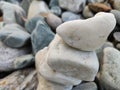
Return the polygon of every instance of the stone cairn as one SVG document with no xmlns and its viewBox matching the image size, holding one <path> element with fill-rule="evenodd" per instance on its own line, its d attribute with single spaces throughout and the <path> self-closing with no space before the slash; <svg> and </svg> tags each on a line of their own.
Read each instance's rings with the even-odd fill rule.
<svg viewBox="0 0 120 90">
<path fill-rule="evenodd" d="M 105 42 L 108 36 L 114 28 L 116 24 L 116 22 L 115 18 L 113 14 L 100 12 L 93 17 L 85 20 L 77 20 L 66 22 L 57 27 L 56 32 L 57 30 L 57 35 L 56 33 L 55 37 L 48 47 L 46 47 L 38 52 L 36 55 L 35 60 L 36 58 L 36 64 L 38 75 L 39 84 L 37 90 L 72 90 L 72 86 L 80 84 L 83 81 L 93 81 L 95 78 L 98 72 L 99 68 L 99 64 L 97 56 L 95 52 L 95 50 L 101 47 Z M 86 26 L 87 24 L 87 28 Z"/>
</svg>

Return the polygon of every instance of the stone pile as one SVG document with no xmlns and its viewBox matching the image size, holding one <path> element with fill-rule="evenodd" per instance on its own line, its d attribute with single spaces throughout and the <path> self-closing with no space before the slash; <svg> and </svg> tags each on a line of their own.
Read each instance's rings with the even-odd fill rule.
<svg viewBox="0 0 120 90">
<path fill-rule="evenodd" d="M 36 90 L 72 90 L 72 86 L 80 84 L 83 81 L 94 81 L 95 78 L 98 72 L 99 66 L 99 64 L 97 56 L 95 50 L 102 46 L 105 42 L 107 38 L 110 33 L 114 28 L 116 24 L 116 21 L 114 15 L 109 13 L 104 13 L 102 12 L 97 14 L 92 18 L 84 20 L 77 20 L 71 21 L 64 23 L 57 27 L 57 33 L 55 36 L 55 37 L 48 47 L 47 47 L 40 51 L 36 54 L 36 64 L 38 75 L 39 82 L 38 89 Z M 103 22 L 104 24 L 104 25 L 102 24 Z M 98 32 L 99 30 L 99 34 Z M 57 86 L 56 84 L 57 82 Z"/>
</svg>

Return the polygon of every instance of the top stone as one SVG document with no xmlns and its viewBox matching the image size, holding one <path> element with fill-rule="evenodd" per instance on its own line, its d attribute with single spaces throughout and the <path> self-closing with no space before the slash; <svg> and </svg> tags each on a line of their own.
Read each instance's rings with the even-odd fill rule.
<svg viewBox="0 0 120 90">
<path fill-rule="evenodd" d="M 58 25 L 57 32 L 68 45 L 74 48 L 79 49 L 85 51 L 93 51 L 97 49 L 103 45 L 106 40 L 108 36 L 114 28 L 116 24 L 116 22 L 115 18 L 113 14 L 109 13 L 107 13 L 101 12 L 97 14 L 93 17 L 85 20 L 75 20 L 67 22 L 64 23 L 59 26 Z"/>
</svg>

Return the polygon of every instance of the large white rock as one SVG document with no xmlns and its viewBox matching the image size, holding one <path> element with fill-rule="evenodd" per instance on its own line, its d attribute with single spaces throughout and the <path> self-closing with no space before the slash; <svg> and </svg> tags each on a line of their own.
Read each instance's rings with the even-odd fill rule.
<svg viewBox="0 0 120 90">
<path fill-rule="evenodd" d="M 120 90 L 120 51 L 117 50 L 117 49 L 110 47 L 108 47 L 104 49 L 104 51 L 103 64 L 101 68 L 102 68 L 100 72 L 100 77 L 99 77 L 101 82 L 105 88 L 105 90 Z"/>
<path fill-rule="evenodd" d="M 39 14 L 40 13 L 48 13 L 49 11 L 49 9 L 47 5 L 44 1 L 41 1 L 33 0 L 31 4 L 30 5 L 28 12 L 28 19 L 30 19 L 35 16 Z"/>
<path fill-rule="evenodd" d="M 69 10 L 73 12 L 81 12 L 85 6 L 86 2 L 86 0 L 59 0 L 59 3 L 60 7 L 64 8 L 65 9 Z"/>
<path fill-rule="evenodd" d="M 93 17 L 85 20 L 77 20 L 66 22 L 57 27 L 57 32 L 63 39 L 67 44 L 75 48 L 86 51 L 92 51 L 97 49 L 103 45 L 111 31 L 113 30 L 116 24 L 116 22 L 115 18 L 113 14 L 109 13 L 107 13 L 101 12 L 97 14 Z"/>
<path fill-rule="evenodd" d="M 48 64 L 53 70 L 58 71 L 58 72 L 63 74 L 64 75 L 69 77 L 79 79 L 77 80 L 89 81 L 93 81 L 98 71 L 99 65 L 97 57 L 95 52 L 87 52 L 78 50 L 70 47 L 66 44 L 64 42 L 58 35 L 56 35 L 54 40 L 51 43 L 49 47 L 48 54 L 48 59 L 47 57 L 48 63 Z"/>
<path fill-rule="evenodd" d="M 77 85 L 82 82 L 80 81 L 82 80 L 78 80 L 74 78 L 69 77 L 57 72 L 57 71 L 51 69 L 47 63 L 47 54 L 48 48 L 44 48 L 43 50 L 39 51 L 36 55 L 35 60 L 36 58 L 36 66 L 38 74 L 39 74 L 47 80 L 57 83 L 64 85 Z"/>
</svg>

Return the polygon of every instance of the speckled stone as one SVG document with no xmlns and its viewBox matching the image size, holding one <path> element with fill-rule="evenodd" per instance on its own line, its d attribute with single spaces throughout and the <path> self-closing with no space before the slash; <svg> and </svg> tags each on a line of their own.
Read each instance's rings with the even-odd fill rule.
<svg viewBox="0 0 120 90">
<path fill-rule="evenodd" d="M 119 77 L 120 73 L 119 71 L 120 69 L 120 62 L 119 64 L 120 58 L 120 53 L 117 49 L 110 47 L 108 47 L 104 49 L 104 54 L 102 67 L 101 68 L 103 69 L 101 69 L 99 78 L 102 84 L 105 88 L 105 90 L 119 90 L 120 88 L 120 75 Z"/>
<path fill-rule="evenodd" d="M 27 69 L 16 71 L 6 77 L 5 77 L 2 79 L 0 79 L 0 90 L 15 90 L 13 89 L 18 90 L 36 90 L 37 88 L 37 87 L 38 82 L 36 72 L 34 69 L 30 68 L 31 69 Z"/>
<path fill-rule="evenodd" d="M 21 68 L 22 67 L 26 67 L 27 65 L 27 61 L 25 66 L 25 64 L 23 65 L 22 65 L 22 61 L 20 62 L 18 63 L 20 64 L 15 64 L 15 62 L 17 58 L 27 54 L 31 53 L 31 48 L 29 47 L 25 47 L 18 49 L 11 48 L 5 45 L 1 42 L 0 43 L 0 71 L 9 71 Z M 21 64 L 22 66 L 20 66 Z"/>
<path fill-rule="evenodd" d="M 49 44 L 52 40 L 54 37 L 54 33 L 53 33 L 48 25 L 42 21 L 38 21 L 36 26 L 34 30 L 31 35 L 31 39 L 33 51 L 34 54 L 38 52 L 40 50 L 49 45 Z"/>
</svg>

